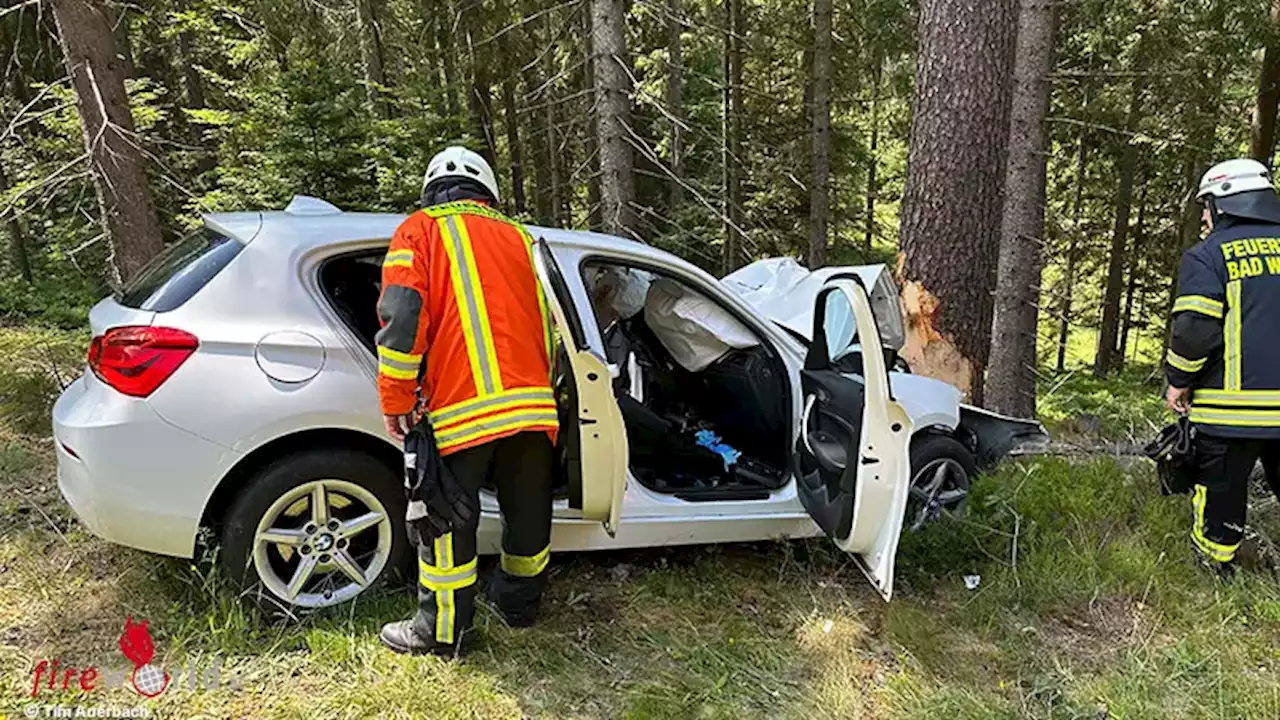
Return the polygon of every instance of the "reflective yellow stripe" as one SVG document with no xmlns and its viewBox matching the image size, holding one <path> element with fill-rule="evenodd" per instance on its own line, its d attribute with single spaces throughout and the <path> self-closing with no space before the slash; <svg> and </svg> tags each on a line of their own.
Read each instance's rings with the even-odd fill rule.
<svg viewBox="0 0 1280 720">
<path fill-rule="evenodd" d="M 1280 427 L 1280 409 L 1272 410 L 1259 408 L 1253 409 L 1231 409 L 1193 405 L 1190 414 L 1191 422 L 1224 426 L 1249 427 Z"/>
<path fill-rule="evenodd" d="M 553 340 L 549 309 L 541 281 L 536 270 L 534 255 L 534 241 L 532 237 L 522 225 L 518 225 L 517 228 L 526 242 L 529 253 L 530 267 L 534 274 L 535 287 L 539 305 L 539 312 L 545 343 L 545 350 L 548 363 L 548 369 L 549 375 L 553 364 Z"/>
<path fill-rule="evenodd" d="M 490 412 L 521 401 L 533 407 L 554 406 L 555 402 L 554 393 L 550 387 L 538 388 L 526 388 L 504 390 L 491 396 L 473 398 L 440 408 L 431 413 L 430 420 L 437 431 L 459 422 L 463 419 L 481 412 Z"/>
<path fill-rule="evenodd" d="M 1187 311 L 1200 313 L 1216 319 L 1223 318 L 1224 307 L 1223 302 L 1204 296 L 1196 295 L 1180 296 L 1175 302 L 1172 313 Z"/>
<path fill-rule="evenodd" d="M 521 400 L 511 400 L 491 406 L 474 410 L 454 418 L 452 422 L 444 425 L 436 425 L 433 421 L 433 426 L 438 435 L 442 433 L 446 434 L 460 428 L 473 426 L 482 421 L 523 410 L 556 413 L 556 406 L 554 400 L 537 401 Z"/>
<path fill-rule="evenodd" d="M 486 418 L 484 423 L 473 425 L 465 430 L 442 437 L 437 437 L 439 448 L 444 450 L 491 435 L 518 430 L 553 428 L 558 426 L 558 417 L 554 411 L 521 411 L 509 416 L 500 416 L 496 419 Z"/>
<path fill-rule="evenodd" d="M 484 396 L 500 391 L 502 386 L 499 368 L 482 287 L 465 223 L 459 222 L 454 215 L 447 215 L 438 221 L 446 253 L 449 257 L 451 278 L 477 395 Z"/>
<path fill-rule="evenodd" d="M 453 589 L 443 589 L 435 592 L 436 608 L 436 640 L 443 643 L 453 643 L 455 607 Z M 452 533 L 446 533 L 434 540 L 433 556 L 437 570 L 442 571 L 451 569 L 453 565 Z"/>
<path fill-rule="evenodd" d="M 1192 533 L 1192 539 L 1201 551 L 1212 559 L 1221 562 L 1231 561 L 1240 544 L 1228 545 L 1215 542 L 1206 537 L 1204 533 L 1205 520 L 1204 515 L 1207 496 L 1207 490 L 1206 486 L 1196 484 L 1192 500 L 1195 515 Z"/>
<path fill-rule="evenodd" d="M 1226 283 L 1227 310 L 1224 326 L 1224 357 L 1225 361 L 1224 376 L 1224 389 L 1230 391 L 1241 389 L 1241 327 L 1242 305 L 1242 285 L 1240 279 Z"/>
<path fill-rule="evenodd" d="M 471 214 L 485 217 L 511 224 L 517 224 L 513 220 L 488 206 L 475 202 L 460 201 L 451 203 L 446 203 L 426 208 L 422 211 L 430 217 L 437 219 L 460 214 Z"/>
<path fill-rule="evenodd" d="M 401 380 L 416 380 L 418 376 L 417 368 L 410 370 L 395 365 L 384 360 L 379 362 L 379 374 L 391 378 Z"/>
<path fill-rule="evenodd" d="M 540 574 L 546 567 L 549 561 L 549 544 L 533 556 L 524 556 L 509 554 L 504 551 L 501 556 L 501 567 L 507 574 L 517 577 L 534 577 Z"/>
<path fill-rule="evenodd" d="M 1202 369 L 1206 363 L 1207 358 L 1202 358 L 1198 360 L 1190 360 L 1179 355 L 1171 349 L 1167 352 L 1166 360 L 1173 367 L 1184 372 L 1195 373 Z"/>
<path fill-rule="evenodd" d="M 1194 394 L 1194 401 L 1198 403 L 1206 403 L 1237 408 L 1268 408 L 1273 407 L 1280 408 L 1280 391 L 1258 390 L 1242 390 L 1230 391 L 1214 389 L 1206 390 L 1197 389 Z"/>
<path fill-rule="evenodd" d="M 475 583 L 477 578 L 477 561 L 473 558 L 470 562 L 455 568 L 441 569 L 420 559 L 419 563 L 420 583 L 428 589 L 434 591 L 467 587 Z"/>
<path fill-rule="evenodd" d="M 513 409 L 505 410 L 457 424 L 443 430 L 436 429 L 436 436 L 438 441 L 443 443 L 462 435 L 470 434 L 474 431 L 481 430 L 501 431 L 503 425 L 520 420 L 526 417 L 556 421 L 558 416 L 554 408 L 519 406 Z"/>
<path fill-rule="evenodd" d="M 383 268 L 392 267 L 412 267 L 414 256 L 412 250 L 408 249 L 402 249 L 390 252 L 384 257 L 383 264 Z"/>
<path fill-rule="evenodd" d="M 422 358 L 422 354 L 414 354 L 399 352 L 383 346 L 378 346 L 379 368 L 379 374 L 395 379 L 410 380 L 417 379 Z"/>
</svg>

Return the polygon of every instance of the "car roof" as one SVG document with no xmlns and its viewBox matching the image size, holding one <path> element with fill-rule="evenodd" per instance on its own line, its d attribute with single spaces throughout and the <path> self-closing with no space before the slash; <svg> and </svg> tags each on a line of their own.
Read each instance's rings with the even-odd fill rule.
<svg viewBox="0 0 1280 720">
<path fill-rule="evenodd" d="M 217 213 L 202 216 L 206 225 L 217 232 L 245 243 L 251 242 L 277 244 L 283 249 L 306 251 L 327 246 L 362 240 L 389 239 L 407 216 L 393 213 L 345 212 L 322 200 L 297 195 L 285 210 Z M 599 250 L 627 250 L 634 252 L 637 247 L 648 247 L 639 242 L 593 232 L 552 228 L 528 225 L 529 233 L 558 245 L 570 245 Z"/>
</svg>

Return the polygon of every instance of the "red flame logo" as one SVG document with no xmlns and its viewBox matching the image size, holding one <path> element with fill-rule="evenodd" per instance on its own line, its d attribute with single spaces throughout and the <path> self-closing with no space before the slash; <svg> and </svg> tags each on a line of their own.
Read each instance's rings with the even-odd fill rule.
<svg viewBox="0 0 1280 720">
<path fill-rule="evenodd" d="M 164 692 L 170 681 L 169 674 L 149 665 L 155 654 L 154 644 L 147 627 L 147 620 L 135 625 L 130 615 L 119 639 L 119 646 L 123 654 L 135 667 L 130 679 L 135 691 L 146 697 L 154 697 Z"/>
</svg>

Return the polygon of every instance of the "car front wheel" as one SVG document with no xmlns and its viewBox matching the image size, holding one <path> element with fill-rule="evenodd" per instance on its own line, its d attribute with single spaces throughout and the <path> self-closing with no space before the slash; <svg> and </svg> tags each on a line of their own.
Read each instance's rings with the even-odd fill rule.
<svg viewBox="0 0 1280 720">
<path fill-rule="evenodd" d="M 365 453 L 343 449 L 325 449 L 294 454 L 278 459 L 254 475 L 232 505 L 223 524 L 220 560 L 226 573 L 252 603 L 270 615 L 288 615 L 341 604 L 399 574 L 410 552 L 402 521 L 406 507 L 400 481 L 388 465 Z"/>
<path fill-rule="evenodd" d="M 944 513 L 959 512 L 967 498 L 972 480 L 976 475 L 976 461 L 968 448 L 952 437 L 934 434 L 925 434 L 913 439 L 910 451 L 910 460 L 912 476 L 905 521 L 906 527 L 914 532 L 941 518 Z"/>
</svg>

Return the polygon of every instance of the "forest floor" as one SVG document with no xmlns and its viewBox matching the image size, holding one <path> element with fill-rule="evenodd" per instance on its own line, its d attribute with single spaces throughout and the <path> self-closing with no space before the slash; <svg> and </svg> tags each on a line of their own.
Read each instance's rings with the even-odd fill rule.
<svg viewBox="0 0 1280 720">
<path fill-rule="evenodd" d="M 1187 536 L 1189 513 L 1186 498 L 1161 498 L 1147 463 L 1109 457 L 1043 458 L 1012 463 L 978 484 L 967 512 L 903 540 L 894 602 L 883 603 L 846 558 L 819 540 L 561 556 L 552 561 L 552 585 L 540 625 L 511 631 L 486 610 L 477 618 L 481 647 L 464 662 L 399 657 L 381 648 L 375 637 L 381 624 L 411 612 L 408 591 L 396 589 L 290 626 L 263 625 L 244 609 L 205 564 L 161 558 L 108 544 L 85 531 L 59 497 L 45 415 L 49 388 L 41 363 L 73 372 L 84 338 L 0 329 L 0 674 L 0 717 L 21 717 L 32 690 L 33 669 L 40 659 L 59 659 L 63 665 L 118 667 L 117 641 L 127 617 L 146 618 L 156 643 L 158 664 L 171 670 L 220 661 L 220 688 L 190 690 L 185 677 L 149 706 L 153 717 L 202 717 L 911 718 L 1280 718 L 1280 590 L 1267 537 L 1280 527 L 1280 514 L 1269 501 L 1251 519 L 1261 531 L 1245 544 L 1243 571 L 1229 585 L 1218 582 L 1194 562 Z M 1082 386 L 1070 400 L 1046 406 L 1046 421 L 1084 436 L 1157 420 L 1106 415 L 1115 403 Z M 129 708 L 141 703 L 130 689 L 83 693 L 44 690 L 38 702 Z M 1109 391 L 1128 409 L 1148 395 L 1123 387 Z M 982 577 L 977 589 L 966 589 L 965 574 Z M 1071 413 L 1102 418 L 1075 423 Z"/>
</svg>

